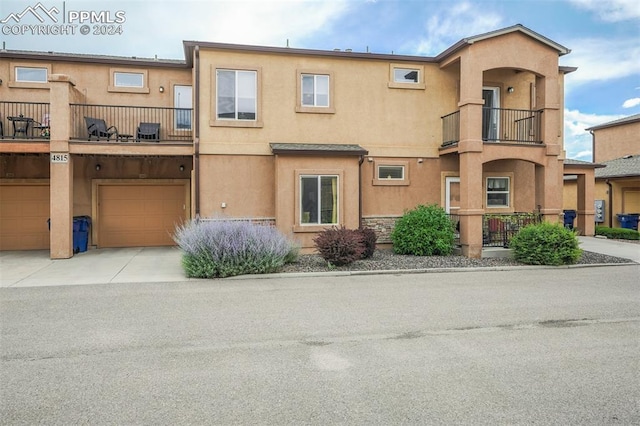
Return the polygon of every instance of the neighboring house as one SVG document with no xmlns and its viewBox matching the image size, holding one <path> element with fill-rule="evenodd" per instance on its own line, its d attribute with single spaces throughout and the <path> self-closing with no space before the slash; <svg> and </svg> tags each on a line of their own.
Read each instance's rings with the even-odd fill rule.
<svg viewBox="0 0 640 426">
<path fill-rule="evenodd" d="M 596 170 L 595 199 L 603 200 L 605 205 L 604 226 L 620 227 L 617 214 L 640 214 L 640 114 L 627 117 L 587 129 L 593 134 L 593 143 L 594 161 L 603 164 L 604 168 Z"/>
<path fill-rule="evenodd" d="M 382 243 L 388 242 L 394 222 L 406 210 L 421 204 L 437 203 L 459 218 L 460 242 L 463 254 L 478 258 L 482 252 L 487 214 L 540 213 L 547 221 L 558 222 L 563 207 L 563 174 L 579 175 L 582 206 L 578 218 L 586 234 L 593 234 L 593 164 L 564 165 L 563 134 L 564 76 L 576 68 L 560 67 L 557 59 L 570 50 L 520 25 L 461 40 L 436 57 L 428 57 L 238 45 L 184 41 L 185 61 L 176 61 L 0 51 L 0 72 L 10 77 L 0 88 L 0 121 L 4 126 L 4 138 L 0 143 L 0 195 L 2 199 L 0 249 L 51 247 L 51 258 L 71 257 L 72 216 L 87 215 L 92 217 L 91 246 L 101 247 L 172 244 L 170 234 L 176 222 L 190 218 L 242 218 L 270 224 L 299 240 L 309 250 L 318 231 L 333 226 L 373 226 Z M 88 132 L 96 129 L 83 118 L 102 119 L 118 128 L 89 138 Z M 36 120 L 26 132 L 15 132 L 12 127 L 21 112 Z M 50 244 L 39 227 L 50 216 Z M 36 227 L 40 235 L 30 247 L 26 241 Z M 28 218 L 33 206 L 38 205 L 38 217 Z M 158 128 L 140 123 L 160 123 Z"/>
</svg>

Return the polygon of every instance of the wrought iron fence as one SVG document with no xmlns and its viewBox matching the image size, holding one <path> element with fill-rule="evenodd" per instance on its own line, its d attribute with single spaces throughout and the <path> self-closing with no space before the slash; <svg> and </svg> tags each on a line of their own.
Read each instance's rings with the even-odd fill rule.
<svg viewBox="0 0 640 426">
<path fill-rule="evenodd" d="M 528 225 L 540 223 L 542 219 L 542 215 L 537 213 L 515 213 L 511 214 L 487 214 L 483 215 L 483 247 L 508 247 L 511 239 L 524 227 Z"/>
<path fill-rule="evenodd" d="M 49 122 L 50 112 L 50 103 L 24 102 L 0 101 L 0 138 L 5 139 L 48 139 L 50 132 Z"/>
<path fill-rule="evenodd" d="M 542 122 L 541 117 L 543 111 L 497 108 L 482 108 L 482 137 L 484 141 L 491 142 L 503 142 L 525 144 L 538 144 L 542 143 L 542 134 L 541 130 Z M 443 135 L 443 141 L 442 146 L 444 147 L 458 143 L 460 138 L 460 117 L 459 110 L 442 117 Z"/>
<path fill-rule="evenodd" d="M 71 139 L 80 140 L 102 140 L 126 142 L 193 142 L 192 109 L 180 108 L 133 106 L 97 105 L 81 104 L 71 104 Z"/>
</svg>

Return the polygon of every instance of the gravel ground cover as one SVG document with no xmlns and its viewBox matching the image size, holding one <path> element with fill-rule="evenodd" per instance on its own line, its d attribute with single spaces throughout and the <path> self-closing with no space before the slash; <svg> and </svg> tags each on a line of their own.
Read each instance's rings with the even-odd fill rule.
<svg viewBox="0 0 640 426">
<path fill-rule="evenodd" d="M 300 255 L 296 263 L 286 265 L 281 271 L 288 273 L 311 272 L 346 271 L 404 270 L 413 269 L 451 268 L 482 267 L 522 266 L 526 265 L 511 258 L 492 258 L 472 259 L 457 255 L 445 256 L 423 256 L 395 255 L 391 249 L 376 250 L 371 259 L 360 260 L 348 265 L 340 267 L 330 267 L 319 255 L 313 254 Z M 590 252 L 584 250 L 582 256 L 575 264 L 598 264 L 631 263 L 631 260 Z"/>
</svg>

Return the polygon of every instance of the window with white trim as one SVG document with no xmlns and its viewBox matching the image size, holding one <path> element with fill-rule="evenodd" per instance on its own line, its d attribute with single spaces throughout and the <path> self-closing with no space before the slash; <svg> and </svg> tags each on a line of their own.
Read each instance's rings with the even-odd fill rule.
<svg viewBox="0 0 640 426">
<path fill-rule="evenodd" d="M 29 67 L 20 67 L 16 66 L 15 69 L 15 82 L 43 83 L 47 82 L 48 73 L 47 68 Z"/>
<path fill-rule="evenodd" d="M 381 180 L 385 179 L 390 180 L 403 180 L 405 176 L 405 170 L 404 166 L 396 165 L 379 165 L 378 168 L 377 178 Z"/>
<path fill-rule="evenodd" d="M 144 73 L 118 72 L 114 72 L 114 87 L 137 88 L 144 88 Z"/>
<path fill-rule="evenodd" d="M 394 82 L 399 83 L 420 83 L 420 70 L 411 68 L 394 68 L 393 70 Z"/>
<path fill-rule="evenodd" d="M 338 224 L 338 176 L 332 175 L 300 175 L 300 224 L 305 225 L 313 225 Z"/>
<path fill-rule="evenodd" d="M 510 179 L 507 177 L 489 177 L 486 181 L 486 206 L 489 208 L 509 207 L 510 201 Z"/>
<path fill-rule="evenodd" d="M 248 120 L 255 121 L 257 117 L 257 71 L 241 70 L 217 69 L 216 72 L 216 110 L 217 118 L 224 120 Z"/>
<path fill-rule="evenodd" d="M 301 102 L 302 106 L 315 107 L 329 107 L 329 86 L 330 82 L 329 75 L 303 74 L 302 73 L 301 78 L 302 91 L 301 89 Z"/>
</svg>

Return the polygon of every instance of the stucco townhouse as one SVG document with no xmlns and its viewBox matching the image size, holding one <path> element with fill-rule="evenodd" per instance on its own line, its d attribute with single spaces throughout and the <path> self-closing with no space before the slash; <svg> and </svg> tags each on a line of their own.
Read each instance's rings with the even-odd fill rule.
<svg viewBox="0 0 640 426">
<path fill-rule="evenodd" d="M 90 247 L 173 245 L 171 234 L 176 224 L 189 219 L 246 219 L 273 225 L 311 250 L 316 233 L 330 226 L 374 227 L 380 244 L 388 243 L 395 219 L 418 204 L 440 204 L 456 219 L 463 255 L 479 258 L 487 241 L 487 216 L 535 213 L 552 223 L 562 219 L 564 174 L 576 175 L 577 222 L 586 236 L 594 233 L 594 165 L 589 163 L 566 162 L 563 146 L 564 79 L 575 68 L 559 66 L 559 57 L 570 52 L 567 48 L 519 24 L 462 40 L 435 57 L 411 56 L 335 50 L 328 51 L 184 41 L 185 59 L 180 61 L 1 50 L 0 119 L 3 134 L 0 143 L 0 250 L 49 249 L 53 259 L 73 256 L 73 217 L 91 217 Z"/>
</svg>

